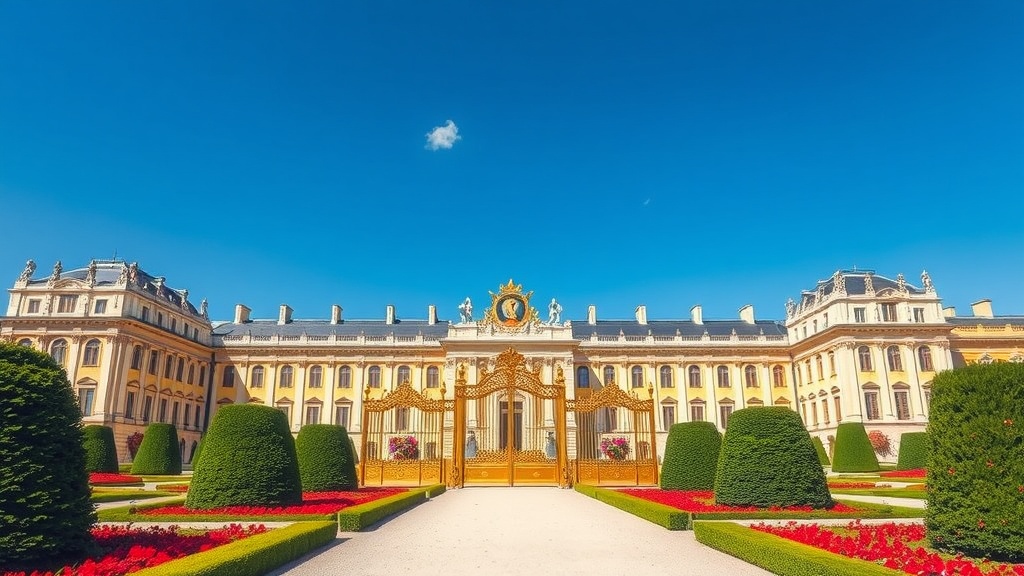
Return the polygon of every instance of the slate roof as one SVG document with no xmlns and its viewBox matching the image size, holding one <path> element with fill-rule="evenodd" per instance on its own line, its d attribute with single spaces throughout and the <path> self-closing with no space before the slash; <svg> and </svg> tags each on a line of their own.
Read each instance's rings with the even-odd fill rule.
<svg viewBox="0 0 1024 576">
<path fill-rule="evenodd" d="M 599 336 L 618 336 L 620 332 L 626 336 L 645 336 L 649 334 L 656 336 L 674 336 L 678 333 L 682 336 L 702 336 L 706 330 L 710 336 L 730 336 L 734 329 L 737 335 L 758 335 L 775 336 L 788 334 L 784 325 L 778 321 L 763 320 L 750 324 L 740 320 L 706 320 L 700 325 L 688 320 L 653 320 L 644 325 L 628 320 L 598 320 L 594 326 L 584 321 L 572 321 L 573 338 L 585 339 L 596 333 Z"/>
<path fill-rule="evenodd" d="M 839 272 L 845 278 L 845 290 L 848 295 L 862 295 L 866 294 L 865 275 L 872 274 L 872 284 L 876 294 L 887 289 L 898 290 L 898 281 L 876 274 L 869 270 L 862 270 L 854 271 L 844 270 Z M 801 296 L 802 304 L 804 308 L 815 305 L 819 288 L 823 296 L 831 294 L 834 290 L 835 277 L 834 275 L 827 280 L 819 283 L 813 290 L 804 291 Z M 909 294 L 925 294 L 926 290 L 913 286 L 908 281 L 905 285 Z"/>
<path fill-rule="evenodd" d="M 975 326 L 979 325 L 988 326 L 1004 326 L 1008 324 L 1013 325 L 1024 325 L 1024 316 L 996 316 L 992 318 L 986 318 L 970 316 L 961 317 L 958 316 L 945 319 L 950 323 L 955 325 L 970 326 Z"/>
<path fill-rule="evenodd" d="M 149 293 L 158 298 L 163 298 L 170 302 L 172 306 L 181 309 L 182 295 L 179 291 L 169 287 L 164 283 L 164 296 L 159 296 L 156 281 L 157 277 L 149 274 L 139 267 L 138 274 L 138 283 L 135 288 Z M 115 286 L 121 274 L 122 267 L 127 263 L 117 260 L 112 261 L 96 261 L 96 286 Z M 89 271 L 87 267 L 62 271 L 59 279 L 76 279 L 84 282 Z M 37 274 L 42 273 L 42 277 L 30 280 L 28 285 L 43 285 L 47 283 L 50 273 L 38 268 Z M 189 300 L 188 305 L 189 312 L 198 316 L 198 311 Z"/>
<path fill-rule="evenodd" d="M 383 320 L 347 320 L 338 324 L 332 324 L 327 320 L 297 320 L 284 324 L 278 324 L 276 320 L 254 320 L 239 324 L 228 322 L 217 325 L 213 331 L 214 336 L 240 335 L 263 336 L 300 336 L 304 334 L 309 336 L 350 335 L 385 336 L 393 333 L 397 336 L 415 336 L 421 333 L 426 336 L 445 337 L 448 332 L 448 321 L 441 321 L 432 325 L 425 320 L 398 320 L 393 324 L 388 324 Z"/>
</svg>

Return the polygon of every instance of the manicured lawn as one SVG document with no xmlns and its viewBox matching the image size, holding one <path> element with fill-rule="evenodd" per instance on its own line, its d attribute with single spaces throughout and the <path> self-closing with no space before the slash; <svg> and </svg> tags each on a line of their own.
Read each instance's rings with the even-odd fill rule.
<svg viewBox="0 0 1024 576">
<path fill-rule="evenodd" d="M 177 495 L 169 491 L 143 490 L 111 489 L 107 490 L 93 488 L 89 499 L 94 503 L 138 500 Z"/>
<path fill-rule="evenodd" d="M 910 487 L 902 488 L 882 488 L 860 489 L 837 489 L 829 487 L 833 495 L 841 494 L 874 496 L 883 497 L 893 497 L 908 498 L 927 499 L 927 491 L 922 488 L 914 488 Z"/>
</svg>

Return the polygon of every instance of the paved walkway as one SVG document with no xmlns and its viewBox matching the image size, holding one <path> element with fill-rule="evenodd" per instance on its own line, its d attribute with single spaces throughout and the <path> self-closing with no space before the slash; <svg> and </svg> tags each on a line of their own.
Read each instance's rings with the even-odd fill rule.
<svg viewBox="0 0 1024 576">
<path fill-rule="evenodd" d="M 695 542 L 692 532 L 672 532 L 571 490 L 552 488 L 467 488 L 448 492 L 363 533 L 341 533 L 336 543 L 320 552 L 276 571 L 272 575 L 304 576 L 325 575 L 395 576 L 408 574 L 481 575 L 513 575 L 660 576 L 765 575 L 771 573 Z"/>
</svg>

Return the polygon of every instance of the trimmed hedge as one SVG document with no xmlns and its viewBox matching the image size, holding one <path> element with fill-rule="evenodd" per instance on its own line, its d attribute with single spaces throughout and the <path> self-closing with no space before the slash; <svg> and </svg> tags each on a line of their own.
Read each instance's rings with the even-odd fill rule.
<svg viewBox="0 0 1024 576">
<path fill-rule="evenodd" d="M 694 535 L 698 542 L 781 576 L 895 576 L 904 573 L 866 561 L 835 554 L 771 534 L 757 531 L 742 525 L 726 522 L 696 521 L 693 526 Z"/>
<path fill-rule="evenodd" d="M 202 552 L 133 573 L 139 576 L 236 576 L 240 574 L 265 574 L 312 551 L 316 550 L 332 542 L 337 536 L 337 525 L 333 522 L 299 522 L 283 528 L 274 529 L 267 533 L 256 535 Z"/>
<path fill-rule="evenodd" d="M 928 462 L 929 444 L 928 436 L 927 432 L 910 432 L 901 435 L 900 448 L 896 470 L 909 470 L 923 468 L 927 467 Z"/>
<path fill-rule="evenodd" d="M 797 413 L 785 407 L 755 407 L 738 410 L 732 414 L 723 440 L 714 489 L 717 504 L 761 507 L 806 505 L 816 508 L 827 508 L 833 504 L 823 471 L 809 435 Z"/>
<path fill-rule="evenodd" d="M 818 457 L 819 463 L 823 466 L 830 466 L 831 462 L 824 447 L 823 443 L 820 437 L 815 436 L 811 439 Z"/>
<path fill-rule="evenodd" d="M 193 452 L 192 457 L 190 462 L 192 467 L 193 473 L 196 471 L 203 448 L 204 442 L 206 436 L 205 435 L 200 438 L 195 451 Z"/>
<path fill-rule="evenodd" d="M 638 498 L 612 490 L 579 484 L 575 486 L 576 491 L 670 530 L 689 530 L 691 526 L 690 513 L 666 505 Z"/>
<path fill-rule="evenodd" d="M 295 445 L 284 413 L 272 407 L 253 404 L 223 406 L 217 413 L 205 435 L 203 452 L 198 466 L 194 471 L 186 502 L 188 508 L 205 509 L 234 505 L 275 506 L 301 502 L 301 485 Z"/>
<path fill-rule="evenodd" d="M 667 439 L 660 479 L 660 488 L 667 490 L 711 490 L 714 486 L 715 476 L 721 445 L 722 437 L 716 426 L 709 422 L 686 422 L 672 425 Z"/>
<path fill-rule="evenodd" d="M 83 428 L 83 444 L 86 455 L 85 465 L 87 472 L 108 472 L 117 473 L 119 468 L 113 431 L 111 427 L 99 425 L 88 425 Z"/>
<path fill-rule="evenodd" d="M 863 423 L 840 423 L 837 427 L 832 467 L 832 472 L 874 472 L 880 470 L 877 457 L 869 439 Z"/>
<path fill-rule="evenodd" d="M 930 453 L 927 482 L 929 489 L 926 523 L 929 537 L 934 547 L 956 553 L 1008 562 L 1024 562 L 1024 419 L 1024 364 L 996 363 L 988 365 L 972 365 L 938 374 L 933 381 L 930 422 L 928 429 Z"/>
<path fill-rule="evenodd" d="M 352 445 L 345 427 L 327 424 L 309 424 L 301 428 L 295 441 L 302 491 L 340 491 L 357 490 L 358 484 L 355 463 L 351 449 Z"/>
<path fill-rule="evenodd" d="M 28 347 L 0 343 L 0 427 L 0 565 L 5 569 L 40 567 L 45 564 L 79 560 L 92 548 L 93 540 L 89 530 L 95 519 L 86 472 L 80 409 L 64 369 L 45 354 Z"/>
<path fill-rule="evenodd" d="M 132 465 L 131 473 L 137 475 L 144 474 L 167 475 L 176 475 L 182 472 L 182 463 L 179 442 L 176 429 L 172 424 L 162 423 L 152 423 L 147 427 L 141 444 Z"/>
<path fill-rule="evenodd" d="M 359 531 L 397 513 L 418 505 L 436 496 L 445 492 L 445 487 L 442 483 L 430 486 L 411 489 L 407 492 L 344 509 L 338 512 L 338 526 L 340 531 L 345 532 Z"/>
</svg>

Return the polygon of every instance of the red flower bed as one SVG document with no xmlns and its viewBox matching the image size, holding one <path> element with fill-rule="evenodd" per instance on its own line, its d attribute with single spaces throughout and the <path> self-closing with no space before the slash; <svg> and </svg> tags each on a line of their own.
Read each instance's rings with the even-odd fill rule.
<svg viewBox="0 0 1024 576">
<path fill-rule="evenodd" d="M 973 560 L 960 556 L 949 558 L 924 548 L 925 528 L 922 524 L 904 524 L 890 523 L 875 525 L 863 525 L 857 520 L 836 532 L 835 528 L 791 522 L 785 526 L 753 525 L 753 529 L 768 533 L 834 553 L 878 563 L 890 568 L 917 575 L 1010 576 L 1024 576 L 1024 564 L 1007 565 Z"/>
<path fill-rule="evenodd" d="M 879 474 L 882 477 L 909 478 L 926 478 L 926 469 L 920 468 L 919 469 L 903 470 L 886 471 Z"/>
<path fill-rule="evenodd" d="M 888 485 L 876 486 L 876 483 L 872 482 L 848 482 L 838 481 L 834 482 L 830 481 L 828 484 L 829 488 L 844 489 L 858 489 L 882 487 L 889 487 Z"/>
<path fill-rule="evenodd" d="M 109 485 L 132 484 L 140 484 L 144 482 L 141 477 L 121 474 L 117 473 L 108 473 L 94 472 L 89 474 L 89 483 L 96 485 Z"/>
<path fill-rule="evenodd" d="M 264 506 L 231 506 L 209 509 L 194 509 L 181 506 L 168 506 L 140 511 L 143 515 L 166 516 L 189 516 L 212 515 L 249 516 L 285 515 L 318 514 L 331 514 L 346 508 L 405 492 L 405 488 L 364 488 L 357 491 L 319 492 L 304 492 L 302 504 L 270 507 Z"/>
<path fill-rule="evenodd" d="M 54 572 L 32 571 L 30 576 L 52 576 L 57 573 L 63 576 L 118 576 L 161 564 L 165 562 L 200 552 L 253 535 L 268 532 L 264 525 L 251 525 L 246 528 L 235 523 L 225 528 L 193 533 L 180 533 L 178 527 L 155 527 L 143 529 L 124 526 L 97 526 L 91 530 L 100 553 L 76 566 L 65 566 Z M 27 572 L 2 572 L 3 576 L 29 576 Z"/>
<path fill-rule="evenodd" d="M 714 512 L 741 512 L 784 511 L 811 512 L 816 509 L 808 506 L 769 507 L 765 508 L 719 505 L 715 503 L 713 491 L 688 491 L 645 489 L 621 489 L 620 492 L 647 500 L 667 505 L 682 510 L 695 513 Z M 837 503 L 828 510 L 836 512 L 852 512 L 856 509 L 841 503 Z"/>
</svg>

